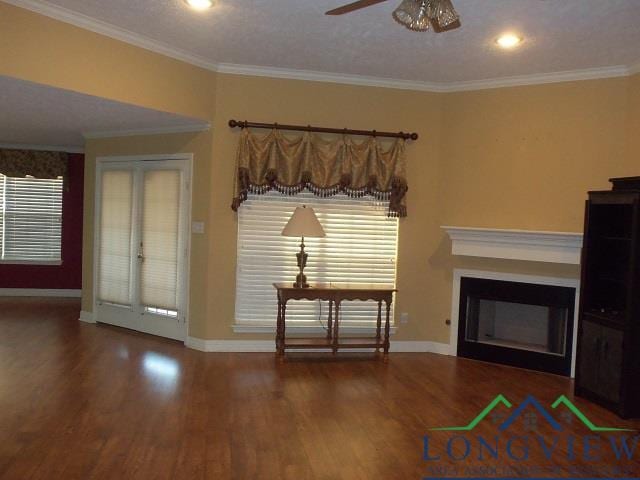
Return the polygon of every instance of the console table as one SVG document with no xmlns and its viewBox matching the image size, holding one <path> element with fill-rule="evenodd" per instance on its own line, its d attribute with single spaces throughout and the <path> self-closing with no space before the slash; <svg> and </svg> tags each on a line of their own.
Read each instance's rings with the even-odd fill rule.
<svg viewBox="0 0 640 480">
<path fill-rule="evenodd" d="M 373 348 L 378 352 L 382 349 L 386 357 L 389 351 L 390 313 L 394 293 L 397 289 L 370 284 L 313 284 L 308 288 L 296 288 L 290 283 L 274 283 L 273 285 L 277 292 L 278 304 L 276 339 L 276 348 L 278 356 L 283 356 L 286 349 L 321 349 L 325 348 L 335 353 L 341 348 Z M 291 300 L 304 300 L 324 300 L 329 302 L 329 310 L 327 326 L 327 333 L 326 337 L 286 338 L 286 316 L 287 302 Z M 347 300 L 377 301 L 378 305 L 377 323 L 375 337 L 340 337 L 340 312 L 341 302 Z M 384 301 L 386 308 L 386 318 L 384 328 L 384 337 L 382 331 L 382 305 Z"/>
</svg>

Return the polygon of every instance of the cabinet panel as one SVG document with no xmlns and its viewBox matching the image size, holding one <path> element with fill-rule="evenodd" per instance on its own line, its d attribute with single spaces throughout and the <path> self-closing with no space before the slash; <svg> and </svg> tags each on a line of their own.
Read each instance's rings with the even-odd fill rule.
<svg viewBox="0 0 640 480">
<path fill-rule="evenodd" d="M 583 321 L 580 339 L 580 346 L 578 364 L 579 386 L 598 394 L 599 387 L 598 382 L 598 367 L 600 351 L 602 327 L 596 323 L 588 321 Z"/>
<path fill-rule="evenodd" d="M 601 326 L 601 351 L 598 370 L 599 392 L 602 397 L 615 403 L 620 402 L 620 396 L 622 372 L 623 331 L 604 326 Z"/>
</svg>

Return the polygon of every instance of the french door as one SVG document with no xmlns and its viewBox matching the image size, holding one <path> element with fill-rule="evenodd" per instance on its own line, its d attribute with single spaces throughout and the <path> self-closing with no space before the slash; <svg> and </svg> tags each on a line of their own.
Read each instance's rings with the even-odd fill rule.
<svg viewBox="0 0 640 480">
<path fill-rule="evenodd" d="M 97 321 L 183 341 L 186 336 L 186 325 L 188 245 L 190 159 L 153 159 L 101 159 L 98 163 L 96 197 L 96 257 L 95 308 Z"/>
</svg>

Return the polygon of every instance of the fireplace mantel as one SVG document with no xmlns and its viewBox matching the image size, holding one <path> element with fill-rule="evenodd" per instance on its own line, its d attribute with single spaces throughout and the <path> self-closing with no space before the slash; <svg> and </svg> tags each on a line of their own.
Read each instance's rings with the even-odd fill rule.
<svg viewBox="0 0 640 480">
<path fill-rule="evenodd" d="M 583 234 L 579 233 L 484 228 L 442 226 L 452 240 L 452 254 L 468 256 L 569 264 L 580 264 L 582 241 Z"/>
</svg>

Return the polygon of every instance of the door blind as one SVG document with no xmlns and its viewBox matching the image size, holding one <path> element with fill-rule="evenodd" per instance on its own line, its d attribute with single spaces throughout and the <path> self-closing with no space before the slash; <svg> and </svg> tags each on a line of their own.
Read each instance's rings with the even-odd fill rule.
<svg viewBox="0 0 640 480">
<path fill-rule="evenodd" d="M 0 240 L 2 251 L 2 260 L 44 263 L 61 261 L 62 196 L 63 192 L 63 182 L 62 178 L 56 179 L 14 178 L 0 175 Z"/>
<path fill-rule="evenodd" d="M 274 191 L 262 195 L 250 195 L 240 208 L 238 214 L 238 252 L 235 320 L 237 324 L 250 325 L 275 324 L 277 311 L 276 294 L 272 284 L 276 282 L 294 282 L 297 272 L 296 254 L 299 250 L 300 239 L 281 236 L 281 232 L 297 205 L 305 204 L 313 208 L 326 233 L 325 238 L 305 238 L 306 251 L 310 257 L 305 272 L 309 282 L 356 283 L 370 283 L 395 288 L 398 219 L 387 217 L 388 204 L 368 198 L 354 199 L 343 195 L 321 198 L 309 193 L 302 193 L 295 196 L 286 196 Z M 356 327 L 368 327 L 374 325 L 377 317 L 377 303 L 354 301 L 341 304 L 341 325 Z M 323 324 L 328 312 L 328 304 L 308 301 L 294 301 L 287 304 L 287 320 L 299 325 L 317 326 L 321 308 Z"/>
<path fill-rule="evenodd" d="M 180 184 L 181 174 L 179 170 L 152 170 L 144 172 L 144 194 L 142 218 L 142 250 L 144 259 L 141 266 L 141 301 L 144 306 L 174 311 L 178 309 L 178 249 L 180 190 Z"/>
<path fill-rule="evenodd" d="M 101 204 L 98 285 L 98 301 L 120 305 L 131 305 L 131 252 L 132 230 L 133 182 L 133 170 L 110 170 L 103 172 L 101 180 Z"/>
</svg>

